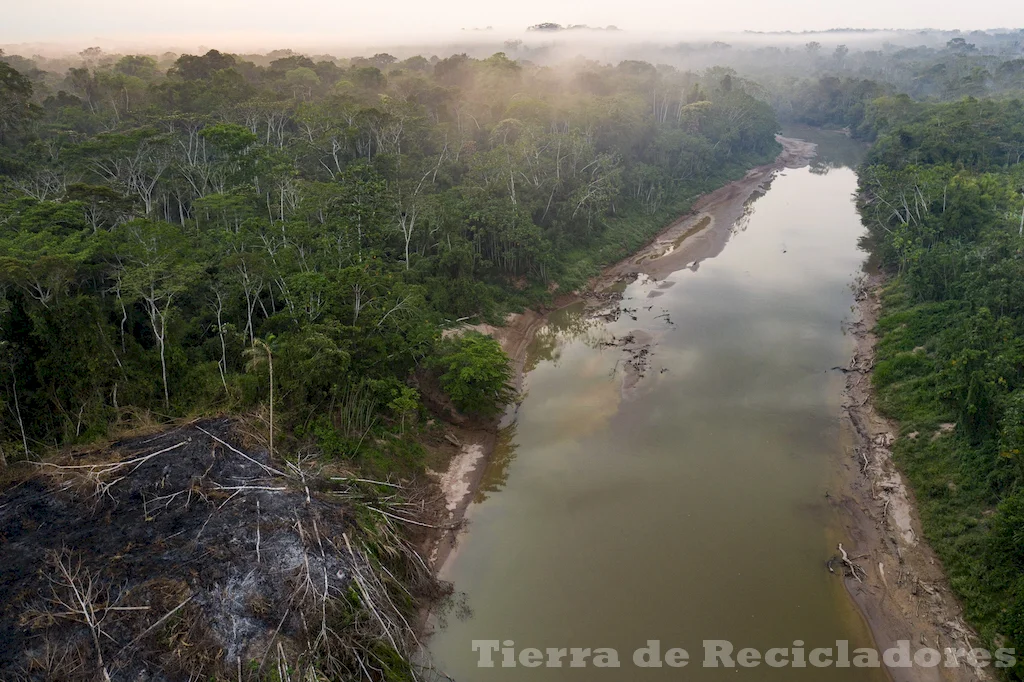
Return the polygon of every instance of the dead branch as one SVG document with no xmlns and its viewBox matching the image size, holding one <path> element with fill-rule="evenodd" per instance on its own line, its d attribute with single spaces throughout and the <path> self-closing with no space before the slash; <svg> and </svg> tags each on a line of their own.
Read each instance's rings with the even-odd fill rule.
<svg viewBox="0 0 1024 682">
<path fill-rule="evenodd" d="M 347 534 L 343 532 L 343 538 L 353 561 L 353 575 L 362 596 L 364 603 L 378 621 L 392 646 L 393 650 L 400 651 L 396 641 L 392 635 L 390 629 L 377 609 L 364 582 L 359 567 L 360 561 L 352 549 Z"/>
<path fill-rule="evenodd" d="M 92 483 L 95 489 L 93 495 L 98 498 L 104 495 L 110 495 L 110 491 L 115 485 L 131 475 L 150 460 L 158 456 L 175 450 L 189 443 L 191 439 L 186 440 L 144 456 L 118 462 L 82 465 L 59 465 L 47 462 L 33 462 L 38 466 L 46 466 L 61 472 L 82 472 L 86 480 Z M 105 480 L 108 475 L 123 472 L 120 476 L 112 480 Z"/>
<path fill-rule="evenodd" d="M 268 473 L 281 477 L 288 478 L 287 474 L 274 468 L 259 462 L 243 452 L 199 426 L 196 424 L 196 429 L 202 432 L 220 444 L 254 464 L 258 466 Z"/>
<path fill-rule="evenodd" d="M 159 619 L 152 625 L 132 640 L 129 644 L 122 648 L 118 655 L 132 647 L 157 628 L 171 616 L 190 602 L 195 596 L 191 595 Z"/>
<path fill-rule="evenodd" d="M 92 573 L 82 567 L 81 563 L 75 563 L 66 551 L 52 553 L 50 558 L 57 575 L 49 576 L 53 594 L 52 603 L 64 611 L 51 614 L 57 617 L 64 617 L 84 624 L 89 630 L 97 656 L 97 666 L 106 682 L 110 682 L 110 677 L 103 659 L 101 639 L 109 636 L 102 630 L 101 625 L 107 611 L 111 610 L 112 606 L 96 608 L 96 603 L 110 602 L 101 591 L 98 583 Z"/>
<path fill-rule="evenodd" d="M 389 513 L 375 507 L 367 505 L 366 509 L 379 513 L 386 517 L 414 525 L 435 529 L 440 528 L 444 529 L 446 526 L 440 526 L 424 523 L 417 521 L 392 514 Z"/>
<path fill-rule="evenodd" d="M 838 550 L 841 554 L 841 559 L 844 564 L 849 570 L 852 575 L 860 582 L 863 583 L 861 576 L 861 574 L 867 575 L 861 568 L 851 560 L 841 542 L 838 545 Z"/>
<path fill-rule="evenodd" d="M 403 489 L 403 486 L 393 483 L 361 478 L 337 477 L 332 477 L 328 480 L 335 481 L 351 481 L 385 486 L 399 489 Z"/>
</svg>

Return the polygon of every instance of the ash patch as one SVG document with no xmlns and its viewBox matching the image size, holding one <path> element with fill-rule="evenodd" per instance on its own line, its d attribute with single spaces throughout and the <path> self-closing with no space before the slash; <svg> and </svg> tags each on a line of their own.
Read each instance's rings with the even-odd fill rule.
<svg viewBox="0 0 1024 682">
<path fill-rule="evenodd" d="M 338 505 L 321 501 L 295 477 L 273 468 L 265 452 L 248 452 L 238 445 L 230 420 L 205 420 L 151 437 L 131 439 L 115 444 L 110 452 L 87 454 L 61 466 L 43 465 L 38 475 L 0 495 L 0 679 L 61 680 L 174 680 L 216 676 L 265 659 L 270 648 L 307 638 L 299 606 L 303 600 L 343 596 L 350 582 L 352 556 L 341 536 L 351 522 Z"/>
</svg>

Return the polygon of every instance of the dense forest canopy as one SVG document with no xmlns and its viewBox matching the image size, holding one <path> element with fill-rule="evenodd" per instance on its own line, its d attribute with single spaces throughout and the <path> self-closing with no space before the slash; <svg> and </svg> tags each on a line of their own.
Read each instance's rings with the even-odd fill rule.
<svg viewBox="0 0 1024 682">
<path fill-rule="evenodd" d="M 776 117 L 755 85 L 726 69 L 694 73 L 634 61 L 538 67 L 505 56 L 396 59 L 387 54 L 341 62 L 286 53 L 260 63 L 219 51 L 160 58 L 85 50 L 78 65 L 56 74 L 11 56 L 3 68 L 0 210 L 0 342 L 3 348 L 3 417 L 0 438 L 8 458 L 17 459 L 51 446 L 90 439 L 141 411 L 165 417 L 267 403 L 269 388 L 260 368 L 247 372 L 247 350 L 262 342 L 274 363 L 279 417 L 329 441 L 364 441 L 341 417 L 353 400 L 380 417 L 374 428 L 400 423 L 420 406 L 414 374 L 452 363 L 439 357 L 460 352 L 439 342 L 441 329 L 457 320 L 491 318 L 516 304 L 546 300 L 557 287 L 579 286 L 601 260 L 624 253 L 705 188 L 775 154 Z M 491 406 L 442 377 L 441 384 L 455 401 L 489 413 Z M 503 362 L 499 352 L 470 354 L 480 366 Z"/>
</svg>

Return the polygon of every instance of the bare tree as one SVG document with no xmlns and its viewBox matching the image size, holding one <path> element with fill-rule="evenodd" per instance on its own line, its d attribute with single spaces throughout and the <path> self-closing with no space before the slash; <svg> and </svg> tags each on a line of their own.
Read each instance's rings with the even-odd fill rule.
<svg viewBox="0 0 1024 682">
<path fill-rule="evenodd" d="M 424 173 L 414 188 L 404 196 L 400 187 L 397 193 L 398 226 L 404 238 L 404 251 L 405 267 L 408 271 L 410 265 L 410 243 L 416 227 L 417 220 L 421 207 L 421 194 L 428 177 L 436 178 L 437 171 L 447 156 L 447 143 L 440 153 L 435 164 Z"/>
<path fill-rule="evenodd" d="M 115 186 L 121 187 L 124 192 L 138 196 L 142 200 L 147 215 L 151 214 L 154 209 L 156 186 L 171 164 L 171 159 L 168 151 L 158 138 L 150 137 L 141 137 L 134 139 L 124 136 L 118 136 L 110 146 L 108 153 L 96 156 L 92 162 L 94 170 Z"/>
<path fill-rule="evenodd" d="M 19 428 L 24 451 L 26 457 L 31 457 L 31 452 L 29 448 L 27 435 L 21 410 L 17 384 L 17 373 L 13 365 L 8 364 L 8 368 L 11 376 L 11 388 L 12 404 L 7 406 L 14 416 Z M 1 342 L 0 348 L 7 343 Z"/>
<path fill-rule="evenodd" d="M 227 358 L 225 335 L 226 326 L 223 320 L 224 300 L 224 294 L 220 287 L 215 285 L 213 292 L 215 299 L 214 308 L 216 316 L 217 331 L 221 349 L 221 357 L 218 361 L 218 366 L 220 375 L 226 394 L 228 393 L 228 387 L 226 382 Z"/>
<path fill-rule="evenodd" d="M 106 616 L 112 611 L 128 609 L 132 607 L 119 607 L 120 594 L 112 598 L 108 591 L 104 590 L 99 579 L 90 571 L 82 566 L 81 561 L 75 561 L 65 549 L 59 552 L 51 552 L 49 558 L 52 571 L 48 576 L 51 584 L 51 610 L 48 615 L 73 621 L 85 625 L 91 637 L 97 658 L 97 666 L 104 681 L 109 682 L 111 678 L 103 658 L 102 639 L 108 636 L 102 628 Z"/>
</svg>

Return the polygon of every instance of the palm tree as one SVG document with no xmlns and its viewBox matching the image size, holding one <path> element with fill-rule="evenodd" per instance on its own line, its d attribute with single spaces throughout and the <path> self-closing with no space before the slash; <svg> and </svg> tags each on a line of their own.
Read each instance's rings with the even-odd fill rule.
<svg viewBox="0 0 1024 682">
<path fill-rule="evenodd" d="M 274 412 L 274 386 L 272 349 L 268 341 L 256 338 L 251 347 L 245 350 L 245 355 L 249 358 L 246 367 L 246 371 L 254 371 L 266 361 L 269 371 L 269 398 L 270 402 L 269 413 L 269 455 L 273 459 Z"/>
</svg>

